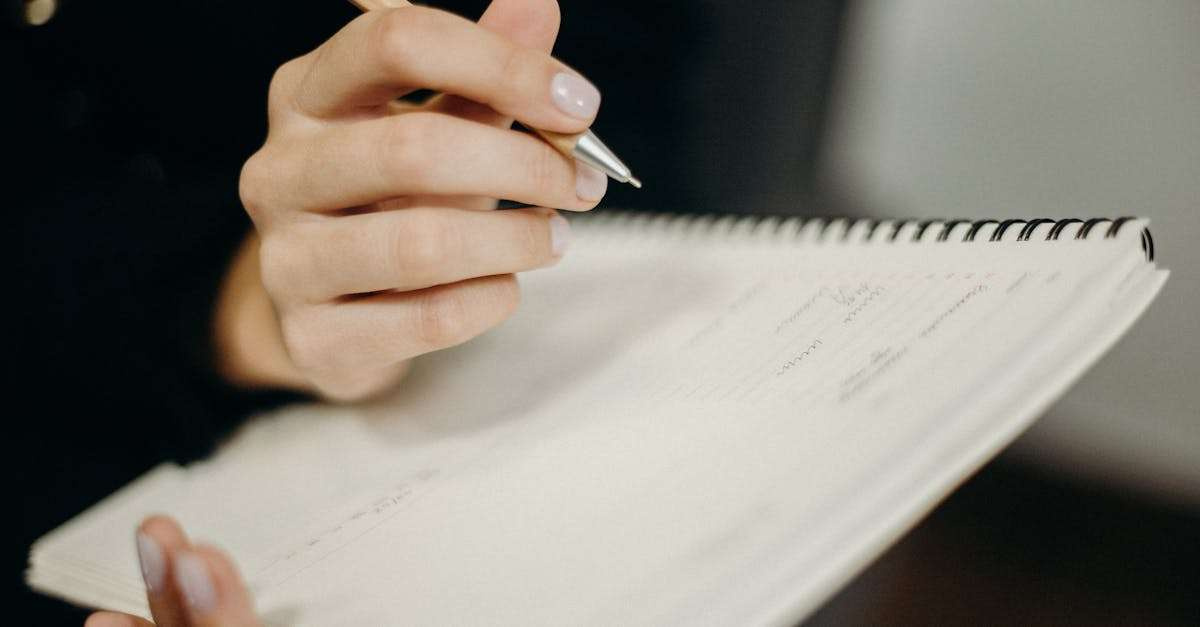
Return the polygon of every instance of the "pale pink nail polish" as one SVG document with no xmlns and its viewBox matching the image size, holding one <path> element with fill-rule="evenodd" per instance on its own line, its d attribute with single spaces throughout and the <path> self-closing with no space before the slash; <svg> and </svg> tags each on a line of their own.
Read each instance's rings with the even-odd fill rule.
<svg viewBox="0 0 1200 627">
<path fill-rule="evenodd" d="M 571 230 L 568 221 L 560 215 L 556 214 L 549 218 L 552 254 L 556 257 L 562 256 L 568 247 L 571 240 Z"/>
<path fill-rule="evenodd" d="M 560 72 L 553 77 L 551 85 L 552 100 L 559 109 L 570 116 L 581 119 L 590 119 L 595 116 L 599 109 L 601 97 L 596 87 L 586 80 L 578 76 L 564 72 Z"/>
<path fill-rule="evenodd" d="M 174 559 L 174 572 L 176 584 L 182 592 L 186 602 L 193 612 L 201 614 L 208 614 L 216 608 L 217 597 L 215 588 L 207 566 L 202 558 L 194 554 L 184 552 L 176 555 Z"/>
<path fill-rule="evenodd" d="M 164 555 L 161 549 L 152 537 L 139 531 L 136 535 L 136 545 L 139 564 L 147 590 L 151 593 L 156 593 L 162 590 L 166 566 Z"/>
<path fill-rule="evenodd" d="M 602 172 L 580 161 L 576 161 L 576 190 L 578 198 L 585 201 L 592 202 L 600 200 L 605 195 L 608 184 L 608 177 Z"/>
</svg>

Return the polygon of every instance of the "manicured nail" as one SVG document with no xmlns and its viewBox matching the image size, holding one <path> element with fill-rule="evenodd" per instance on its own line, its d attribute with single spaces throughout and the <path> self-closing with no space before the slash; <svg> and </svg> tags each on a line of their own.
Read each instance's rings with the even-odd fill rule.
<svg viewBox="0 0 1200 627">
<path fill-rule="evenodd" d="M 571 230 L 568 221 L 556 212 L 549 220 L 551 239 L 552 254 L 556 257 L 563 255 L 569 245 L 571 238 Z"/>
<path fill-rule="evenodd" d="M 136 546 L 140 567 L 147 590 L 152 593 L 156 593 L 161 590 L 165 573 L 165 560 L 161 549 L 152 537 L 140 531 L 136 535 Z"/>
<path fill-rule="evenodd" d="M 582 200 L 590 202 L 600 200 L 606 193 L 609 178 L 602 172 L 580 161 L 576 161 L 576 188 L 577 196 Z"/>
<path fill-rule="evenodd" d="M 205 614 L 211 612 L 216 608 L 217 596 L 208 568 L 203 559 L 194 554 L 182 552 L 175 556 L 175 566 L 174 571 L 176 582 L 190 608 L 196 613 Z"/>
<path fill-rule="evenodd" d="M 569 115 L 581 119 L 590 119 L 597 114 L 600 104 L 601 96 L 596 87 L 586 80 L 578 76 L 564 72 L 560 72 L 553 77 L 551 87 L 552 98 L 555 104 L 560 110 Z"/>
</svg>

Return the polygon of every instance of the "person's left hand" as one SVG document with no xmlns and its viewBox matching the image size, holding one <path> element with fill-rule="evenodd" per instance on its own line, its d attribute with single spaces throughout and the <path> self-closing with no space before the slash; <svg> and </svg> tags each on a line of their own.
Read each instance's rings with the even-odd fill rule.
<svg viewBox="0 0 1200 627">
<path fill-rule="evenodd" d="M 253 608 L 251 597 L 231 560 L 218 549 L 205 545 L 193 546 L 175 520 L 162 516 L 153 516 L 143 521 L 136 534 L 136 546 L 146 588 L 149 606 L 154 619 L 153 623 L 132 615 L 110 612 L 97 612 L 88 617 L 84 627 L 143 627 L 156 625 L 160 627 L 256 626 L 260 624 Z"/>
</svg>

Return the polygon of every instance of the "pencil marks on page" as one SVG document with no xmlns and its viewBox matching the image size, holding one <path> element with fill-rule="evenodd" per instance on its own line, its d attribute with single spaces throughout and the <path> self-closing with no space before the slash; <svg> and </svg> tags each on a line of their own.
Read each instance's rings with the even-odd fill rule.
<svg viewBox="0 0 1200 627">
<path fill-rule="evenodd" d="M 838 382 L 841 377 L 862 367 L 863 360 L 880 349 L 880 345 L 895 342 L 897 337 L 903 337 L 912 317 L 928 305 L 929 300 L 936 297 L 942 287 L 941 283 L 929 277 L 922 279 L 913 276 L 903 277 L 892 277 L 889 301 L 876 309 L 870 317 L 858 321 L 841 341 L 839 351 L 835 354 L 816 371 L 793 387 L 779 391 L 776 396 L 790 403 L 808 405 L 832 403 L 839 392 Z M 862 332 L 863 327 L 871 329 L 869 333 Z"/>
<path fill-rule="evenodd" d="M 942 312 L 931 322 L 918 333 L 918 337 L 924 338 L 936 331 L 946 319 L 952 316 L 976 297 L 987 291 L 988 287 L 987 285 L 980 283 L 973 286 L 964 293 L 961 297 Z"/>
<path fill-rule="evenodd" d="M 346 512 L 331 522 L 316 527 L 290 543 L 290 547 L 261 570 L 255 574 L 255 581 L 264 585 L 272 585 L 282 583 L 384 523 L 403 509 L 424 488 L 439 475 L 438 469 L 424 469 L 411 476 L 397 482 L 382 495 Z"/>
<path fill-rule="evenodd" d="M 823 344 L 822 340 L 818 338 L 813 341 L 809 346 L 792 358 L 785 362 L 776 373 L 776 376 L 783 376 L 787 371 L 810 357 Z"/>
<path fill-rule="evenodd" d="M 891 389 L 891 373 L 909 370 L 896 366 L 917 356 L 929 360 L 948 340 L 1003 304 L 1005 299 L 1032 285 L 1033 272 L 1019 272 L 1002 276 L 992 272 L 953 272 L 891 273 L 853 277 L 823 277 L 818 274 L 777 275 L 768 284 L 758 280 L 682 346 L 684 357 L 675 375 L 661 378 L 672 387 L 658 390 L 654 396 L 660 402 L 727 401 L 750 404 L 784 402 L 800 405 L 855 403 L 873 389 L 872 398 Z M 780 314 L 781 294 L 804 294 Z M 919 342 L 923 350 L 913 352 Z"/>
<path fill-rule="evenodd" d="M 769 378 L 790 376 L 807 362 L 820 360 L 819 355 L 829 351 L 838 351 L 847 339 L 853 339 L 853 327 L 868 323 L 893 302 L 888 299 L 890 276 L 860 277 L 825 277 L 811 273 L 791 273 L 755 283 L 721 311 L 719 315 L 690 337 L 682 348 L 688 356 L 672 389 L 656 391 L 658 400 L 725 400 L 748 401 L 759 400 L 759 390 Z M 780 294 L 796 294 L 801 296 L 785 316 L 778 315 Z"/>
<path fill-rule="evenodd" d="M 839 387 L 840 393 L 837 400 L 840 405 L 852 400 L 865 388 L 893 367 L 910 350 L 906 345 L 898 349 L 889 346 L 879 350 L 873 351 L 869 357 L 866 365 L 850 374 L 841 381 Z"/>
<path fill-rule="evenodd" d="M 884 292 L 884 286 L 863 282 L 851 288 L 843 286 L 822 286 L 810 297 L 777 324 L 775 330 L 775 334 L 779 334 L 803 319 L 804 315 L 808 312 L 817 304 L 823 300 L 831 302 L 848 310 L 842 323 L 848 324 L 876 298 Z"/>
<path fill-rule="evenodd" d="M 765 270 L 746 263 L 744 283 L 725 290 L 734 296 L 724 303 L 704 304 L 713 315 L 697 321 L 691 330 L 672 341 L 674 351 L 660 351 L 661 358 L 647 362 L 647 372 L 625 378 L 644 395 L 646 402 L 657 404 L 721 402 L 750 405 L 784 403 L 807 406 L 873 402 L 892 391 L 916 364 L 901 365 L 908 361 L 933 359 L 949 342 L 1022 291 L 1044 288 L 1046 276 L 1023 268 L 1001 274 L 984 265 L 950 271 L 901 265 L 872 273 L 843 272 L 837 267 Z"/>
</svg>

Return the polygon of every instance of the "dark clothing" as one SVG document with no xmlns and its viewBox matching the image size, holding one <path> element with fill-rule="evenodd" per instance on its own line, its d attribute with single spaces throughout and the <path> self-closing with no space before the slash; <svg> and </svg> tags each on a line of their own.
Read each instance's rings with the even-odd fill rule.
<svg viewBox="0 0 1200 627">
<path fill-rule="evenodd" d="M 20 435 L 16 483 L 22 493 L 22 534 L 9 542 L 6 571 L 35 622 L 77 621 L 83 615 L 26 592 L 20 578 L 31 541 L 163 460 L 189 461 L 206 453 L 250 412 L 293 397 L 235 390 L 214 375 L 210 351 L 211 315 L 216 289 L 233 251 L 250 226 L 237 197 L 238 169 L 266 137 L 265 92 L 274 67 L 314 48 L 357 13 L 345 1 L 240 3 L 212 0 L 198 3 L 65 2 L 49 25 L 29 29 L 5 23 L 0 47 L 10 112 L 3 117 L 8 151 L 6 212 L 19 216 L 18 348 L 9 400 L 28 402 L 28 409 L 9 416 Z M 775 2 L 729 8 L 720 3 L 564 2 L 564 23 L 558 55 L 598 83 L 606 98 L 596 130 L 648 183 L 644 193 L 613 185 L 607 206 L 740 210 L 796 210 L 808 197 L 840 3 Z M 679 159 L 675 154 L 726 154 L 756 142 L 763 157 Z M 475 17 L 485 2 L 457 2 L 454 10 Z"/>
</svg>

